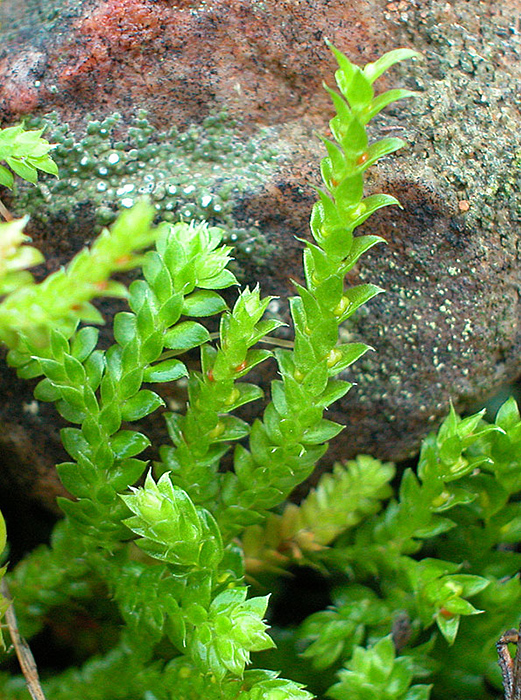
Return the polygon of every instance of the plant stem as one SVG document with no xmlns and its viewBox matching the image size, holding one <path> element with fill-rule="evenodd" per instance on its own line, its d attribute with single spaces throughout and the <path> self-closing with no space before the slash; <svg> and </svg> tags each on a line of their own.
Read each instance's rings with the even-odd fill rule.
<svg viewBox="0 0 521 700">
<path fill-rule="evenodd" d="M 27 643 L 21 636 L 19 632 L 14 608 L 11 602 L 6 611 L 5 616 L 12 642 L 22 671 L 27 683 L 27 687 L 33 700 L 46 700 L 40 683 L 36 664 L 32 653 Z M 1 591 L 5 598 L 11 601 L 9 590 L 5 578 L 0 583 Z"/>
<path fill-rule="evenodd" d="M 6 221 L 12 221 L 14 217 L 12 215 L 3 203 L 1 199 L 0 200 L 0 213 Z"/>
</svg>

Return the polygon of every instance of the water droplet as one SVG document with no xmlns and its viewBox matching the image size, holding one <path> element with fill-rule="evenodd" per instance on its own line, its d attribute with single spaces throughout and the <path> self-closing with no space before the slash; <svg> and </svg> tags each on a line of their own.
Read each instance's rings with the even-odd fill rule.
<svg viewBox="0 0 521 700">
<path fill-rule="evenodd" d="M 120 187 L 115 193 L 119 196 L 130 193 L 135 189 L 135 185 L 130 183 L 128 183 Z"/>
<path fill-rule="evenodd" d="M 121 199 L 121 206 L 125 208 L 131 208 L 134 204 L 134 199 L 129 197 L 128 197 Z"/>
<path fill-rule="evenodd" d="M 112 153 L 108 156 L 107 161 L 110 165 L 114 165 L 118 163 L 120 160 L 120 155 L 116 153 Z"/>
</svg>

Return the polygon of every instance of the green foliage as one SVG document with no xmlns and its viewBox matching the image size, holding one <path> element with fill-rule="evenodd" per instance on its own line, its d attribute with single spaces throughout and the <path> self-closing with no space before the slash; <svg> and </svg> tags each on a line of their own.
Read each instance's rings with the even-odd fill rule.
<svg viewBox="0 0 521 700">
<path fill-rule="evenodd" d="M 0 515 L 0 554 L 3 555 L 7 542 L 7 535 L 5 522 L 1 512 Z M 11 602 L 1 594 L 0 595 L 0 620 L 4 616 Z M 0 649 L 5 652 L 5 643 L 1 629 L 0 630 Z M 2 580 L 6 572 L 7 566 L 2 566 L 0 569 L 0 581 Z"/>
<path fill-rule="evenodd" d="M 447 664 L 433 677 L 450 697 L 461 691 L 461 675 L 464 669 L 477 697 L 487 698 L 484 678 L 499 686 L 494 645 L 503 630 L 516 625 L 521 593 L 519 581 L 514 575 L 519 569 L 519 555 L 507 545 L 519 543 L 521 532 L 518 527 L 519 507 L 516 497 L 519 487 L 521 420 L 514 399 L 509 399 L 499 411 L 494 424 L 484 423 L 482 412 L 462 420 L 452 411 L 437 433 L 428 436 L 423 443 L 416 476 L 410 468 L 403 473 L 397 500 L 391 500 L 383 512 L 370 516 L 358 528 L 343 532 L 330 549 L 315 554 L 330 572 L 345 571 L 358 583 L 340 586 L 333 594 L 333 608 L 313 615 L 301 626 L 300 637 L 308 643 L 304 653 L 320 670 L 350 657 L 356 644 L 381 637 L 382 633 L 394 631 L 396 644 L 426 657 L 423 662 L 436 670 L 436 665 Z M 433 650 L 418 645 L 424 633 L 435 624 L 453 651 L 439 640 Z M 395 628 L 398 612 L 406 621 L 405 643 Z M 466 618 L 485 612 L 472 625 Z"/>
<path fill-rule="evenodd" d="M 257 564 L 265 568 L 268 564 L 276 570 L 294 563 L 307 563 L 312 565 L 316 563 L 311 555 L 321 550 L 343 532 L 355 526 L 369 515 L 379 510 L 381 501 L 393 494 L 388 484 L 395 472 L 394 465 L 381 462 L 370 457 L 363 455 L 343 465 L 338 463 L 333 466 L 333 471 L 322 476 L 318 484 L 300 504 L 287 503 L 282 513 L 270 512 L 264 524 L 247 527 L 242 537 L 244 553 L 251 569 Z"/>
<path fill-rule="evenodd" d="M 216 522 L 209 512 L 194 505 L 186 492 L 172 484 L 168 473 L 165 473 L 156 484 L 150 474 L 147 477 L 144 486 L 138 489 L 131 488 L 135 494 L 121 497 L 135 516 L 124 520 L 126 526 L 142 538 L 135 542 L 148 554 L 157 559 L 168 562 L 176 573 L 206 568 L 210 572 L 218 565 L 224 555 L 221 536 Z"/>
<path fill-rule="evenodd" d="M 356 647 L 351 660 L 345 670 L 340 671 L 339 676 L 340 681 L 331 688 L 329 695 L 336 700 L 371 700 L 376 697 L 385 700 L 429 700 L 430 685 L 411 685 L 414 674 L 414 660 L 404 654 L 397 659 L 391 635 L 383 638 L 372 647 L 367 649 Z"/>
<path fill-rule="evenodd" d="M 9 349 L 8 360 L 22 378 L 37 378 L 36 399 L 51 402 L 71 425 L 60 432 L 70 460 L 57 466 L 60 478 L 75 500 L 59 499 L 66 518 L 56 528 L 50 546 L 35 550 L 8 575 L 22 634 L 31 637 L 69 605 L 87 606 L 101 596 L 110 601 L 110 616 L 121 633 L 106 652 L 45 681 L 49 697 L 136 700 L 306 700 L 312 696 L 300 683 L 280 678 L 277 672 L 257 668 L 268 648 L 291 673 L 292 659 L 276 651 L 265 620 L 269 597 L 252 595 L 246 585 L 253 577 L 277 591 L 277 576 L 298 563 L 309 565 L 332 580 L 331 605 L 284 633 L 313 671 L 316 688 L 337 699 L 427 700 L 430 696 L 491 698 L 485 683 L 500 684 L 492 646 L 504 629 L 515 624 L 521 599 L 517 545 L 521 539 L 521 419 L 514 400 L 506 402 L 491 425 L 481 413 L 462 419 L 452 410 L 438 431 L 425 439 L 416 470 L 405 469 L 394 491 L 395 466 L 364 455 L 324 475 L 300 505 L 284 503 L 293 489 L 309 476 L 341 426 L 324 418 L 324 411 L 349 390 L 351 384 L 336 377 L 369 349 L 365 344 L 339 342 L 339 326 L 382 289 L 368 283 L 348 288 L 344 279 L 363 253 L 381 240 L 375 235 L 353 233 L 375 210 L 399 202 L 386 193 L 363 196 L 365 170 L 405 144 L 390 137 L 370 144 L 365 125 L 388 104 L 413 94 L 400 88 L 375 96 L 373 83 L 389 66 L 417 54 L 401 48 L 360 69 L 331 45 L 340 66 L 335 75 L 339 93 L 328 88 L 336 110 L 321 169 L 324 186 L 311 214 L 312 241 L 304 241 L 304 282 L 289 301 L 295 348 L 269 351 L 255 346 L 281 323 L 263 318 L 269 302 L 256 287 L 243 289 L 230 309 L 219 292 L 237 282 L 227 267 L 231 252 L 218 228 L 183 223 L 152 226 L 154 209 L 143 201 L 124 214 L 64 268 L 37 285 L 27 269 L 41 259 L 25 241 L 23 219 L 0 226 L 0 338 Z M 164 406 L 163 398 L 149 386 L 184 378 L 188 385 L 186 411 L 164 413 L 170 442 L 159 448 L 159 459 L 150 468 L 145 456 L 151 440 L 133 424 Z M 279 368 L 263 414 L 250 425 L 233 414 L 236 409 L 263 397 L 262 389 L 244 380 L 250 370 L 272 357 Z M 98 349 L 96 324 L 103 320 L 91 301 L 105 294 L 127 298 L 129 309 L 114 316 L 114 344 L 106 350 Z M 18 679 L 0 678 L 2 698 L 27 698 Z M 127 289 L 109 276 L 139 266 L 143 275 Z M 189 370 L 181 357 L 187 350 L 200 352 L 200 370 Z M 220 314 L 216 344 L 204 319 Z"/>
<path fill-rule="evenodd" d="M 14 177 L 12 171 L 20 177 L 32 183 L 36 183 L 38 179 L 38 170 L 57 176 L 58 168 L 49 154 L 54 146 L 41 136 L 45 129 L 26 131 L 22 124 L 0 130 L 0 161 L 5 162 L 11 170 L 0 164 L 0 185 L 12 188 L 14 183 Z"/>
<path fill-rule="evenodd" d="M 41 256 L 33 247 L 21 245 L 27 238 L 22 232 L 25 221 L 21 220 L 0 224 L 0 234 L 2 241 L 0 252 L 0 292 L 5 295 L 0 302 L 0 340 L 8 347 L 20 351 L 11 355 L 11 364 L 18 367 L 25 366 L 23 377 L 38 376 L 36 361 L 28 363 L 28 351 L 24 351 L 24 344 L 19 345 L 22 335 L 26 344 L 42 348 L 48 345 L 51 328 L 68 338 L 74 333 L 79 321 L 99 323 L 104 322 L 101 314 L 91 303 L 92 298 L 105 296 L 126 297 L 128 293 L 122 284 L 108 279 L 113 273 L 129 270 L 141 264 L 141 258 L 136 252 L 152 243 L 158 234 L 157 230 L 151 228 L 153 212 L 143 201 L 132 210 L 121 215 L 110 231 L 106 230 L 98 237 L 90 248 L 85 248 L 65 267 L 48 276 L 41 284 L 35 284 L 33 276 L 25 269 L 41 261 Z M 83 339 L 90 332 L 83 330 Z M 133 236 L 128 235 L 129 228 L 133 231 Z"/>
</svg>

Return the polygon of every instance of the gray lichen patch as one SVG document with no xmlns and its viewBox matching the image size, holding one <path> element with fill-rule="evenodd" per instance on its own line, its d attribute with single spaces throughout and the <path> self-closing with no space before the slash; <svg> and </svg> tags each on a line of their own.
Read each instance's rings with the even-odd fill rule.
<svg viewBox="0 0 521 700">
<path fill-rule="evenodd" d="M 424 55 L 424 62 L 406 68 L 420 92 L 419 99 L 410 102 L 411 124 L 416 124 L 412 150 L 414 155 L 436 171 L 441 184 L 452 193 L 465 225 L 482 237 L 484 255 L 490 241 L 489 235 L 499 231 L 500 243 L 508 253 L 518 256 L 518 236 L 512 224 L 521 223 L 521 134 L 519 112 L 521 40 L 512 17 L 500 17 L 501 9 L 496 9 L 497 16 L 492 22 L 485 3 L 458 3 L 458 22 L 452 21 L 450 5 L 428 2 L 416 10 L 416 25 L 415 44 Z M 404 34 L 410 34 L 408 26 L 403 24 Z"/>
</svg>

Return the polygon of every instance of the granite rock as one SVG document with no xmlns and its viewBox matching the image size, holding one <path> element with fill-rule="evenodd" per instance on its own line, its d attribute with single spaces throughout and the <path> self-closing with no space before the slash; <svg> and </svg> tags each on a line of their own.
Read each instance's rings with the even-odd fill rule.
<svg viewBox="0 0 521 700">
<path fill-rule="evenodd" d="M 519 290 L 520 151 L 519 79 L 520 27 L 511 19 L 519 16 L 520 0 L 487 1 L 373 0 L 348 5 L 340 0 L 174 2 L 170 0 L 55 0 L 45 3 L 22 0 L 4 0 L 0 6 L 0 116 L 3 126 L 28 114 L 48 122 L 62 176 L 58 182 L 45 178 L 37 190 L 21 187 L 9 203 L 15 213 L 31 211 L 31 234 L 49 259 L 41 274 L 63 263 L 139 194 L 150 194 L 162 219 L 205 218 L 224 227 L 237 249 L 237 270 L 247 284 L 260 279 L 264 292 L 282 296 L 270 313 L 286 318 L 285 297 L 291 293 L 290 278 L 299 279 L 301 247 L 295 238 L 308 236 L 308 219 L 323 150 L 313 131 L 325 132 L 332 112 L 321 82 L 333 83 L 334 64 L 323 42 L 326 35 L 354 61 L 364 63 L 397 46 L 410 46 L 422 52 L 424 59 L 394 68 L 384 83 L 417 89 L 419 97 L 388 109 L 374 124 L 373 137 L 395 133 L 410 143 L 406 150 L 374 167 L 366 191 L 394 193 L 404 208 L 381 211 L 363 226 L 387 240 L 362 259 L 350 282 L 371 281 L 387 289 L 344 329 L 344 337 L 364 341 L 376 349 L 345 376 L 357 385 L 329 416 L 348 426 L 333 443 L 330 458 L 346 458 L 363 451 L 385 459 L 402 460 L 414 454 L 423 435 L 438 424 L 452 400 L 459 411 L 474 406 L 520 375 Z M 55 493 L 52 464 L 64 456 L 49 425 L 55 425 L 52 407 L 34 404 L 29 389 L 5 370 L 0 374 L 2 441 L 11 460 L 37 473 L 22 486 L 41 499 L 52 500 Z M 162 429 L 160 419 L 151 426 L 158 445 Z"/>
</svg>

